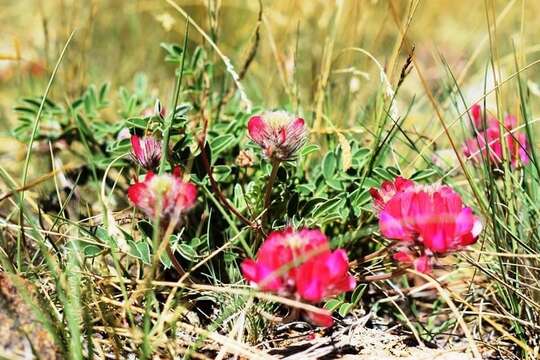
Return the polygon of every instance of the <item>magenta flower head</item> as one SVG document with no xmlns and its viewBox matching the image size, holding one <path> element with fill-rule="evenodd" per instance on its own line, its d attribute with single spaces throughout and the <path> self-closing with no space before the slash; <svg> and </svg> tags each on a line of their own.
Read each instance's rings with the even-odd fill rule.
<svg viewBox="0 0 540 360">
<path fill-rule="evenodd" d="M 472 159 L 477 164 L 481 162 L 482 158 L 489 159 L 489 163 L 495 167 L 499 167 L 503 161 L 503 146 L 506 146 L 508 156 L 513 167 L 517 168 L 520 164 L 527 165 L 530 161 L 527 151 L 529 146 L 525 133 L 514 131 L 510 128 L 504 127 L 505 134 L 502 135 L 503 142 L 501 142 L 500 125 L 496 122 L 489 126 L 486 130 L 479 132 L 477 136 L 466 140 L 462 150 L 465 156 Z"/>
<path fill-rule="evenodd" d="M 475 105 L 477 111 L 472 111 L 475 126 L 481 131 L 477 132 L 473 137 L 466 140 L 462 150 L 465 156 L 472 159 L 476 164 L 481 163 L 482 159 L 489 159 L 489 163 L 494 167 L 499 167 L 503 161 L 503 147 L 505 147 L 512 166 L 516 169 L 520 164 L 527 165 L 530 161 L 528 154 L 529 145 L 525 133 L 514 130 L 517 124 L 517 119 L 511 115 L 507 115 L 504 120 L 503 134 L 500 133 L 501 128 L 497 119 L 491 117 L 486 124 L 487 128 L 482 128 L 481 118 L 479 105 Z M 477 116 L 474 115 L 478 112 Z"/>
<path fill-rule="evenodd" d="M 451 187 L 434 185 L 429 186 L 413 185 L 396 194 L 385 203 L 379 214 L 379 225 L 381 234 L 387 238 L 400 241 L 398 246 L 401 250 L 394 254 L 394 259 L 405 264 L 412 264 L 419 272 L 431 272 L 433 258 L 461 250 L 465 247 L 475 243 L 482 229 L 482 225 L 478 217 L 474 215 L 471 208 L 463 206 L 460 196 Z"/>
<path fill-rule="evenodd" d="M 248 129 L 249 137 L 262 148 L 263 155 L 272 161 L 285 161 L 294 159 L 298 151 L 304 144 L 307 138 L 307 131 L 304 120 L 284 111 L 271 111 L 250 118 L 248 122 Z"/>
<path fill-rule="evenodd" d="M 255 285 L 261 290 L 274 292 L 282 296 L 297 298 L 312 303 L 318 303 L 325 299 L 354 289 L 356 282 L 353 276 L 348 274 L 349 266 L 347 256 L 344 250 L 340 249 L 331 252 L 327 237 L 318 229 L 304 229 L 297 232 L 289 228 L 283 231 L 272 232 L 267 238 L 259 250 L 256 259 L 247 259 L 241 265 L 243 274 L 247 281 Z M 330 314 L 308 313 L 307 317 L 317 325 L 326 326 L 331 326 L 333 322 Z"/>
<path fill-rule="evenodd" d="M 158 214 L 161 219 L 168 220 L 178 217 L 189 210 L 195 205 L 197 194 L 197 190 L 194 184 L 182 181 L 179 170 L 175 170 L 173 174 L 169 174 L 157 175 L 152 172 L 147 173 L 143 181 L 135 183 L 128 188 L 128 198 L 132 203 L 150 218 L 155 218 Z"/>
<path fill-rule="evenodd" d="M 160 141 L 153 137 L 149 136 L 139 137 L 136 135 L 132 135 L 131 138 L 132 149 L 131 156 L 134 161 L 143 168 L 150 171 L 155 170 L 159 166 L 162 154 L 161 145 Z"/>
</svg>

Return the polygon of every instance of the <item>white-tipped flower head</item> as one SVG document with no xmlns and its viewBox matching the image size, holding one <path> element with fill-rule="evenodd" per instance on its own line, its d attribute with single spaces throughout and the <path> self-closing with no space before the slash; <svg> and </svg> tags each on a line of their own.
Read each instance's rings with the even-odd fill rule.
<svg viewBox="0 0 540 360">
<path fill-rule="evenodd" d="M 285 161 L 294 159 L 298 151 L 305 143 L 307 136 L 307 131 L 304 120 L 284 111 L 272 111 L 251 117 L 248 123 L 248 129 L 249 137 L 262 148 L 263 154 L 265 157 L 273 161 Z"/>
</svg>

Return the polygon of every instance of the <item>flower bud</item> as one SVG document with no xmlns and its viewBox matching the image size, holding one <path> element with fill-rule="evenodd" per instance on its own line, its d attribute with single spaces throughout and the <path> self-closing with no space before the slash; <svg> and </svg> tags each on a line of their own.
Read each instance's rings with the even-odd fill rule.
<svg viewBox="0 0 540 360">
<path fill-rule="evenodd" d="M 263 155 L 272 161 L 284 161 L 291 160 L 295 158 L 299 149 L 303 146 L 307 138 L 307 131 L 304 120 L 296 117 L 284 111 L 274 111 L 270 112 L 266 112 L 261 115 L 251 117 L 248 123 L 248 129 L 249 137 L 262 148 Z"/>
</svg>

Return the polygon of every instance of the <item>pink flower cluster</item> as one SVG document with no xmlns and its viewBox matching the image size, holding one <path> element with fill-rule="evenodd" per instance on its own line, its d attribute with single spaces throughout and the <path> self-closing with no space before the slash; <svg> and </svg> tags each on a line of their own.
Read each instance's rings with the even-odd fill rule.
<svg viewBox="0 0 540 360">
<path fill-rule="evenodd" d="M 291 297 L 311 303 L 317 303 L 325 299 L 354 289 L 356 282 L 353 276 L 348 274 L 349 266 L 345 250 L 339 249 L 331 252 L 327 238 L 319 229 L 304 229 L 297 232 L 289 228 L 283 231 L 272 232 L 267 238 L 259 250 L 256 259 L 246 259 L 241 266 L 245 279 L 258 286 L 261 290 L 274 292 L 282 296 Z M 306 314 L 311 321 L 320 326 L 331 326 L 333 322 L 330 312 L 325 314 L 313 313 Z"/>
<path fill-rule="evenodd" d="M 371 193 L 378 211 L 380 233 L 387 238 L 398 241 L 398 250 L 394 255 L 394 259 L 399 262 L 414 266 L 416 270 L 425 273 L 430 272 L 432 268 L 433 258 L 457 251 L 476 242 L 478 236 L 482 229 L 482 225 L 478 217 L 474 215 L 472 209 L 464 206 L 459 195 L 451 187 L 438 185 L 424 186 L 416 184 L 412 181 L 398 177 L 392 182 L 383 183 L 380 190 L 371 189 Z"/>
<path fill-rule="evenodd" d="M 142 182 L 138 182 L 130 186 L 128 190 L 128 197 L 132 203 L 152 219 L 156 216 L 158 211 L 161 218 L 166 219 L 171 219 L 179 216 L 193 207 L 195 203 L 197 195 L 197 190 L 194 184 L 182 181 L 179 170 L 171 174 L 156 175 L 152 172 L 148 172 Z"/>
<path fill-rule="evenodd" d="M 162 154 L 161 144 L 155 137 L 147 136 L 140 138 L 134 134 L 131 138 L 132 148 L 131 156 L 140 166 L 148 171 L 143 180 L 132 185 L 128 188 L 128 197 L 130 201 L 146 215 L 153 219 L 158 215 L 163 220 L 169 220 L 177 218 L 190 209 L 195 205 L 197 194 L 197 190 L 194 184 L 182 180 L 179 168 L 175 168 L 172 174 L 166 174 L 158 175 L 153 172 L 159 165 Z"/>
<path fill-rule="evenodd" d="M 251 117 L 248 123 L 248 129 L 249 137 L 262 148 L 264 156 L 273 161 L 285 161 L 293 159 L 300 148 L 304 145 L 307 135 L 307 131 L 304 120 L 296 117 L 284 111 L 263 112 L 263 114 Z"/>
<path fill-rule="evenodd" d="M 500 133 L 501 128 L 498 120 L 492 117 L 487 120 L 483 118 L 480 105 L 476 104 L 471 109 L 472 118 L 475 128 L 475 136 L 466 140 L 463 150 L 464 155 L 473 159 L 476 163 L 480 163 L 484 159 L 488 159 L 491 165 L 497 167 L 503 162 L 503 146 L 506 146 L 507 153 L 513 167 L 518 167 L 520 163 L 524 165 L 529 164 L 529 157 L 526 151 L 529 147 L 526 136 L 523 132 L 516 131 L 517 120 L 514 116 L 508 115 L 504 118 L 503 134 Z"/>
</svg>

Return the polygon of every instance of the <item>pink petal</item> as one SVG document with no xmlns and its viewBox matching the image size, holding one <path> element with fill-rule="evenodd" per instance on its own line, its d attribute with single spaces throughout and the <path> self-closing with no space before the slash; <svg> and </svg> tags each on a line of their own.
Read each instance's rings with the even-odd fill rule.
<svg viewBox="0 0 540 360">
<path fill-rule="evenodd" d="M 144 182 L 148 183 L 146 182 L 148 182 L 156 175 L 151 171 L 150 171 L 145 175 Z"/>
<path fill-rule="evenodd" d="M 138 203 L 142 193 L 146 187 L 145 184 L 141 183 L 137 183 L 132 185 L 128 188 L 128 196 L 129 200 L 133 203 L 136 204 Z"/>
<path fill-rule="evenodd" d="M 325 263 L 331 277 L 335 277 L 342 276 L 347 273 L 349 267 L 348 260 L 346 252 L 342 249 L 335 250 L 330 256 L 328 256 Z"/>
<path fill-rule="evenodd" d="M 463 208 L 455 220 L 456 224 L 456 235 L 463 235 L 471 232 L 475 221 L 475 219 L 471 208 L 465 207 L 467 208 Z"/>
<path fill-rule="evenodd" d="M 175 167 L 174 165 L 173 172 L 172 171 L 173 175 L 173 176 L 177 178 L 181 178 L 182 176 L 182 172 L 180 166 L 176 165 Z"/>
<path fill-rule="evenodd" d="M 308 277 L 303 274 L 298 274 L 297 277 L 298 281 L 297 282 L 298 292 L 304 300 L 312 302 L 317 302 L 321 301 L 324 297 L 324 290 L 321 283 L 320 279 L 314 276 L 310 276 Z"/>
<path fill-rule="evenodd" d="M 297 118 L 291 123 L 290 128 L 291 131 L 303 131 L 304 129 L 305 123 L 304 119 L 300 118 Z"/>
<path fill-rule="evenodd" d="M 252 282 L 256 282 L 258 281 L 257 272 L 257 266 L 256 262 L 252 259 L 245 259 L 241 264 L 241 269 L 244 277 L 247 281 Z"/>
<path fill-rule="evenodd" d="M 414 260 L 412 253 L 408 251 L 404 250 L 396 252 L 393 256 L 393 259 L 399 262 L 406 264 L 412 264 Z"/>
<path fill-rule="evenodd" d="M 481 118 L 482 114 L 481 113 L 482 109 L 480 105 L 478 104 L 474 104 L 471 109 L 471 113 L 473 120 L 473 122 L 477 129 L 480 129 L 481 127 L 481 123 L 482 119 Z"/>
<path fill-rule="evenodd" d="M 428 256 L 424 255 L 415 260 L 414 264 L 415 268 L 418 272 L 425 273 L 429 273 L 432 271 L 432 267 L 430 259 Z"/>
<path fill-rule="evenodd" d="M 384 206 L 384 201 L 378 190 L 375 188 L 371 188 L 369 191 L 374 202 L 375 206 L 375 207 L 379 212 Z"/>
<path fill-rule="evenodd" d="M 380 215 L 379 223 L 381 234 L 386 237 L 390 239 L 403 240 L 408 240 L 408 235 L 400 219 L 396 218 L 387 212 L 388 211 L 383 210 Z"/>
<path fill-rule="evenodd" d="M 132 135 L 131 137 L 131 141 L 133 153 L 140 162 L 142 160 L 144 155 L 143 150 L 141 146 L 141 139 L 136 135 Z"/>
<path fill-rule="evenodd" d="M 259 116 L 252 116 L 248 122 L 248 130 L 250 138 L 255 142 L 262 145 L 268 133 L 268 126 L 264 120 Z"/>
<path fill-rule="evenodd" d="M 481 232 L 483 228 L 483 224 L 482 223 L 479 219 L 475 217 L 475 219 L 471 233 L 475 238 L 478 237 Z"/>
<path fill-rule="evenodd" d="M 323 327 L 331 327 L 333 324 L 333 319 L 330 311 L 321 309 L 322 313 L 316 312 L 318 313 L 306 311 L 306 315 L 310 321 L 311 322 L 315 325 Z"/>
<path fill-rule="evenodd" d="M 506 115 L 504 119 L 504 126 L 509 130 L 511 130 L 515 128 L 517 124 L 517 120 L 515 116 L 511 115 Z"/>
<path fill-rule="evenodd" d="M 278 130 L 279 139 L 279 143 L 282 144 L 286 141 L 287 137 L 287 133 L 285 128 L 282 128 Z"/>
<path fill-rule="evenodd" d="M 450 245 L 449 241 L 453 240 L 453 238 L 449 238 L 444 235 L 446 235 L 441 225 L 435 226 L 431 229 L 429 229 L 433 231 L 426 232 L 422 234 L 422 239 L 425 246 L 432 251 L 438 253 L 444 253 L 448 251 Z"/>
<path fill-rule="evenodd" d="M 264 264 L 257 263 L 257 279 L 258 277 L 257 283 L 263 290 L 268 291 L 277 291 L 281 288 L 282 284 L 281 278 L 277 274 L 279 269 L 270 268 Z"/>
<path fill-rule="evenodd" d="M 394 182 L 396 190 L 396 191 L 400 192 L 405 190 L 414 186 L 414 182 L 412 180 L 406 179 L 400 176 L 397 176 Z"/>
<path fill-rule="evenodd" d="M 194 206 L 197 196 L 197 189 L 195 185 L 191 183 L 184 183 L 183 189 L 183 193 L 181 197 L 180 205 L 186 210 Z"/>
</svg>

